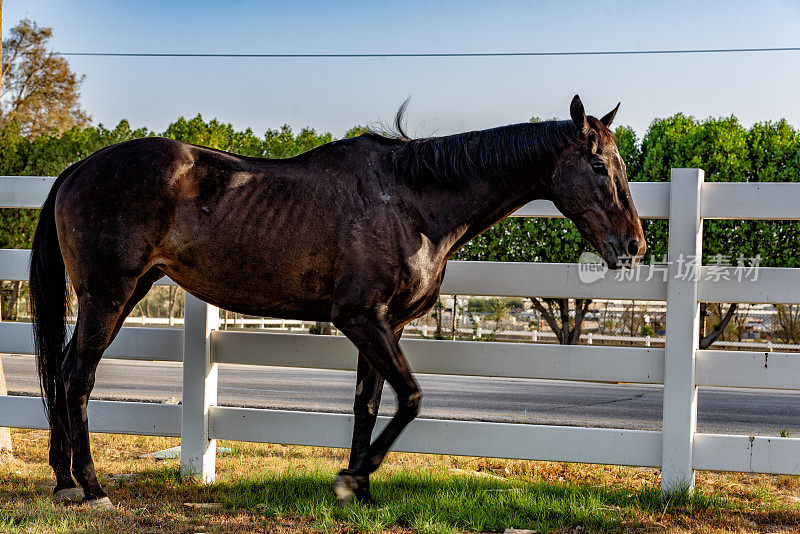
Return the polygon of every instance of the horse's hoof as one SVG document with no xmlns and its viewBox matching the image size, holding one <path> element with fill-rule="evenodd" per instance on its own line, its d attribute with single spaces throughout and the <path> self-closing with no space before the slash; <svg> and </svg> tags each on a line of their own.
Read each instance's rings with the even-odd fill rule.
<svg viewBox="0 0 800 534">
<path fill-rule="evenodd" d="M 65 488 L 54 492 L 53 496 L 56 501 L 65 503 L 70 502 L 78 502 L 82 501 L 84 497 L 84 493 L 82 489 L 78 487 L 72 487 L 70 488 Z"/>
<path fill-rule="evenodd" d="M 91 509 L 98 510 L 115 510 L 116 508 L 113 504 L 108 497 L 103 497 L 97 499 L 87 500 L 83 502 L 83 506 Z"/>
<path fill-rule="evenodd" d="M 352 475 L 340 473 L 334 480 L 334 491 L 341 507 L 347 507 L 353 499 L 355 495 L 355 491 L 358 487 L 356 480 Z"/>
<path fill-rule="evenodd" d="M 373 497 L 368 489 L 364 490 L 356 490 L 354 495 L 355 499 L 367 506 L 372 507 L 377 506 L 377 502 Z"/>
</svg>

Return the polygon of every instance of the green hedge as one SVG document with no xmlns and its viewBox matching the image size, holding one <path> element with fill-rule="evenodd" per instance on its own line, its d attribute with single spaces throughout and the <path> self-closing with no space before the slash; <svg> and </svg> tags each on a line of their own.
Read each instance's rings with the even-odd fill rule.
<svg viewBox="0 0 800 534">
<path fill-rule="evenodd" d="M 699 167 L 705 169 L 707 181 L 773 181 L 790 182 L 800 180 L 800 133 L 785 121 L 756 123 L 749 129 L 742 126 L 735 117 L 700 120 L 681 114 L 654 120 L 641 141 L 630 127 L 616 128 L 617 142 L 628 169 L 630 181 L 668 181 L 670 169 L 676 167 Z M 133 138 L 157 135 L 146 128 L 135 129 L 124 119 L 113 130 L 102 127 L 74 128 L 57 137 L 42 135 L 32 139 L 23 137 L 13 124 L 0 131 L 0 175 L 57 175 L 70 164 L 105 146 Z M 456 259 L 472 260 L 574 262 L 587 247 L 571 222 L 565 220 L 513 218 L 506 220 L 472 241 L 456 255 Z M 706 221 L 704 228 L 704 262 L 713 256 L 721 256 L 735 263 L 737 257 L 762 256 L 761 265 L 793 267 L 800 265 L 800 223 L 779 221 Z M 296 155 L 333 139 L 330 133 L 319 134 L 309 127 L 295 134 L 287 125 L 258 137 L 249 129 L 239 131 L 214 119 L 207 122 L 199 115 L 191 119 L 180 118 L 159 135 L 251 156 L 283 158 Z M 0 210 L 0 248 L 28 248 L 36 221 L 35 210 Z M 667 221 L 643 221 L 650 255 L 660 258 L 666 253 Z M 358 135 L 364 129 L 356 126 L 346 136 Z"/>
</svg>

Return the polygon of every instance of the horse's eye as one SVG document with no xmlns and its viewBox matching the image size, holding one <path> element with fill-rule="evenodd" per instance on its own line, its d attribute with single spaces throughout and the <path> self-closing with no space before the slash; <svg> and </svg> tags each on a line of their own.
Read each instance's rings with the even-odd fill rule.
<svg viewBox="0 0 800 534">
<path fill-rule="evenodd" d="M 607 175 L 607 169 L 604 163 L 600 161 L 593 161 L 591 164 L 593 171 L 598 174 L 603 175 Z"/>
</svg>

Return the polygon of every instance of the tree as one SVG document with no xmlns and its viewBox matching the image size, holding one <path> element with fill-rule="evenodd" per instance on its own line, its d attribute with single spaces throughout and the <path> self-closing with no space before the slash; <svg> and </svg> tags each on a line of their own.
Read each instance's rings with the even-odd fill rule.
<svg viewBox="0 0 800 534">
<path fill-rule="evenodd" d="M 621 325 L 621 332 L 624 336 L 626 334 L 632 337 L 641 335 L 645 323 L 641 308 L 637 307 L 635 299 L 624 303 L 620 319 Z"/>
<path fill-rule="evenodd" d="M 556 336 L 559 344 L 566 345 L 579 344 L 583 321 L 591 299 L 574 299 L 574 316 L 570 318 L 570 299 L 562 298 L 557 299 L 553 298 L 543 299 L 532 297 L 531 301 L 534 306 L 542 315 L 550 328 Z"/>
<path fill-rule="evenodd" d="M 289 125 L 283 125 L 278 130 L 268 129 L 262 138 L 257 137 L 250 128 L 240 131 L 235 130 L 231 123 L 225 124 L 215 119 L 205 122 L 200 114 L 189 120 L 182 117 L 170 124 L 162 135 L 166 137 L 202 146 L 214 148 L 252 157 L 283 158 L 295 156 L 333 140 L 331 133 L 317 134 L 313 128 L 306 127 L 295 135 Z M 357 127 L 347 132 L 355 131 Z"/>
<path fill-rule="evenodd" d="M 738 307 L 738 303 L 731 303 L 728 308 L 727 312 L 722 313 L 722 305 L 719 303 L 707 304 L 709 303 L 701 303 L 700 308 L 701 321 L 700 322 L 699 349 L 707 349 L 715 341 L 719 339 L 724 341 L 724 335 L 726 330 Z M 710 316 L 714 317 L 716 324 L 707 335 L 705 329 L 706 318 Z"/>
<path fill-rule="evenodd" d="M 0 231 L 0 248 L 26 248 L 32 240 L 32 233 L 35 228 L 38 214 L 32 210 L 14 209 L 3 210 Z M 4 321 L 17 319 L 15 311 L 17 300 L 21 293 L 21 281 L 1 281 L 0 286 L 0 320 Z"/>
<path fill-rule="evenodd" d="M 247 156 L 256 157 L 263 157 L 264 150 L 263 141 L 255 135 L 249 127 L 243 131 L 236 131 L 231 124 L 224 124 L 213 118 L 207 124 L 199 114 L 193 118 L 188 120 L 180 116 L 176 121 L 169 124 L 162 136 L 198 145 L 228 151 Z"/>
<path fill-rule="evenodd" d="M 368 128 L 362 125 L 358 125 L 346 131 L 344 138 L 350 138 L 357 137 L 367 132 Z"/>
<path fill-rule="evenodd" d="M 24 135 L 35 136 L 43 133 L 62 132 L 74 126 L 86 126 L 90 118 L 79 105 L 80 89 L 84 76 L 78 77 L 72 72 L 66 59 L 47 49 L 47 42 L 52 36 L 52 29 L 40 26 L 26 18 L 11 30 L 11 36 L 3 43 L 2 66 L 2 88 L 0 92 L 0 127 L 16 121 Z"/>
<path fill-rule="evenodd" d="M 495 336 L 504 322 L 509 318 L 509 312 L 508 301 L 504 299 L 491 299 L 488 303 L 488 307 L 486 316 L 486 320 L 494 322 L 494 327 L 489 335 L 490 339 L 494 339 Z"/>
<path fill-rule="evenodd" d="M 776 334 L 786 343 L 795 344 L 800 343 L 800 305 L 789 305 L 781 304 L 775 306 L 776 310 L 776 318 L 779 327 Z"/>
<path fill-rule="evenodd" d="M 766 181 L 797 181 L 800 168 L 800 134 L 785 121 L 756 123 L 749 130 L 743 127 L 735 117 L 709 118 L 701 121 L 679 113 L 670 118 L 654 120 L 642 142 L 642 180 L 665 181 L 669 175 L 669 169 L 675 167 L 702 167 L 705 171 L 705 181 L 761 182 Z M 737 264 L 740 258 L 745 259 L 761 256 L 760 266 L 800 267 L 800 223 L 793 221 L 710 220 L 704 223 L 703 236 L 703 263 L 722 263 Z M 716 305 L 718 322 L 709 334 L 701 337 L 701 348 L 706 348 L 723 334 L 730 321 L 736 322 L 737 305 L 731 304 L 725 313 Z M 666 221 L 650 221 L 650 225 L 645 227 L 648 245 L 667 242 Z M 657 257 L 661 257 L 663 251 L 658 251 Z"/>
<path fill-rule="evenodd" d="M 442 324 L 443 316 L 442 318 L 444 307 L 441 297 L 439 297 L 433 309 L 433 313 L 436 325 L 436 331 L 435 329 L 434 339 L 444 339 Z"/>
<path fill-rule="evenodd" d="M 269 129 L 265 132 L 264 141 L 264 157 L 277 158 L 285 158 L 295 156 L 329 142 L 333 141 L 333 136 L 329 133 L 317 134 L 313 128 L 305 127 L 297 135 L 293 134 L 291 127 L 287 125 L 283 125 L 280 129 L 276 130 Z"/>
</svg>

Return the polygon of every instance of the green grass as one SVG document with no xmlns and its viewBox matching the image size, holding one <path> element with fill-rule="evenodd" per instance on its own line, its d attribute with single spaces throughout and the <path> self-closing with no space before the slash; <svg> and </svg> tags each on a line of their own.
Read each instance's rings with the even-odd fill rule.
<svg viewBox="0 0 800 534">
<path fill-rule="evenodd" d="M 662 511 L 665 505 L 687 509 L 732 508 L 732 503 L 720 498 L 698 494 L 682 497 L 675 504 L 665 503 L 656 489 L 645 489 L 634 493 L 582 484 L 539 482 L 500 481 L 466 476 L 453 476 L 444 471 L 418 471 L 377 474 L 372 484 L 373 494 L 380 504 L 375 508 L 356 503 L 346 508 L 340 508 L 331 490 L 334 470 L 315 467 L 297 469 L 291 473 L 260 473 L 203 487 L 182 483 L 174 466 L 143 471 L 136 481 L 122 482 L 116 488 L 120 494 L 153 495 L 159 492 L 187 490 L 199 502 L 220 502 L 232 513 L 244 511 L 271 519 L 307 518 L 320 532 L 335 532 L 341 524 L 351 525 L 359 532 L 378 532 L 395 525 L 423 533 L 439 534 L 466 531 L 499 531 L 511 527 L 546 531 L 567 527 L 582 527 L 594 531 L 619 530 L 623 521 Z M 42 531 L 69 532 L 93 526 L 76 508 L 66 508 L 62 514 L 43 492 L 27 488 L 32 501 L 30 509 L 19 513 L 0 509 L 0 532 L 24 532 L 33 526 Z M 165 509 L 164 513 L 180 513 L 180 509 Z"/>
<path fill-rule="evenodd" d="M 542 531 L 635 531 L 664 530 L 721 532 L 758 530 L 771 531 L 800 523 L 800 508 L 793 499 L 800 485 L 797 478 L 698 473 L 698 490 L 661 497 L 657 471 L 604 466 L 391 453 L 382 469 L 372 476 L 372 491 L 379 504 L 371 508 L 358 503 L 341 509 L 332 492 L 333 477 L 346 462 L 346 451 L 309 447 L 224 443 L 233 449 L 229 456 L 217 458 L 218 483 L 207 486 L 181 480 L 176 459 L 159 462 L 138 459 L 139 453 L 175 444 L 170 439 L 92 435 L 100 478 L 119 510 L 109 514 L 54 503 L 42 481 L 52 478 L 46 462 L 46 435 L 22 432 L 16 451 L 18 459 L 13 465 L 0 466 L 0 533 L 101 532 L 238 532 L 369 533 L 387 530 L 398 533 L 502 532 L 506 527 Z M 218 502 L 224 506 L 219 510 L 185 508 L 186 502 Z M 137 478 L 112 482 L 102 475 L 113 473 L 137 473 Z M 460 475 L 447 471 L 456 467 Z"/>
<path fill-rule="evenodd" d="M 689 512 L 711 508 L 736 509 L 741 506 L 720 496 L 710 496 L 700 493 L 678 495 L 664 501 L 658 490 L 653 488 L 643 489 L 631 494 L 626 491 L 581 484 L 569 484 L 540 481 L 499 481 L 474 477 L 454 476 L 444 471 L 417 471 L 377 474 L 372 483 L 372 493 L 380 505 L 370 508 L 359 503 L 342 510 L 329 488 L 334 475 L 332 470 L 310 468 L 287 474 L 264 474 L 217 484 L 208 489 L 227 508 L 255 510 L 260 504 L 266 516 L 288 517 L 298 515 L 315 519 L 321 524 L 343 523 L 357 525 L 360 532 L 376 532 L 393 525 L 406 526 L 421 532 L 494 531 L 510 528 L 531 529 L 541 531 L 578 526 L 593 530 L 619 530 L 623 521 L 662 512 L 665 508 L 681 508 Z"/>
</svg>

